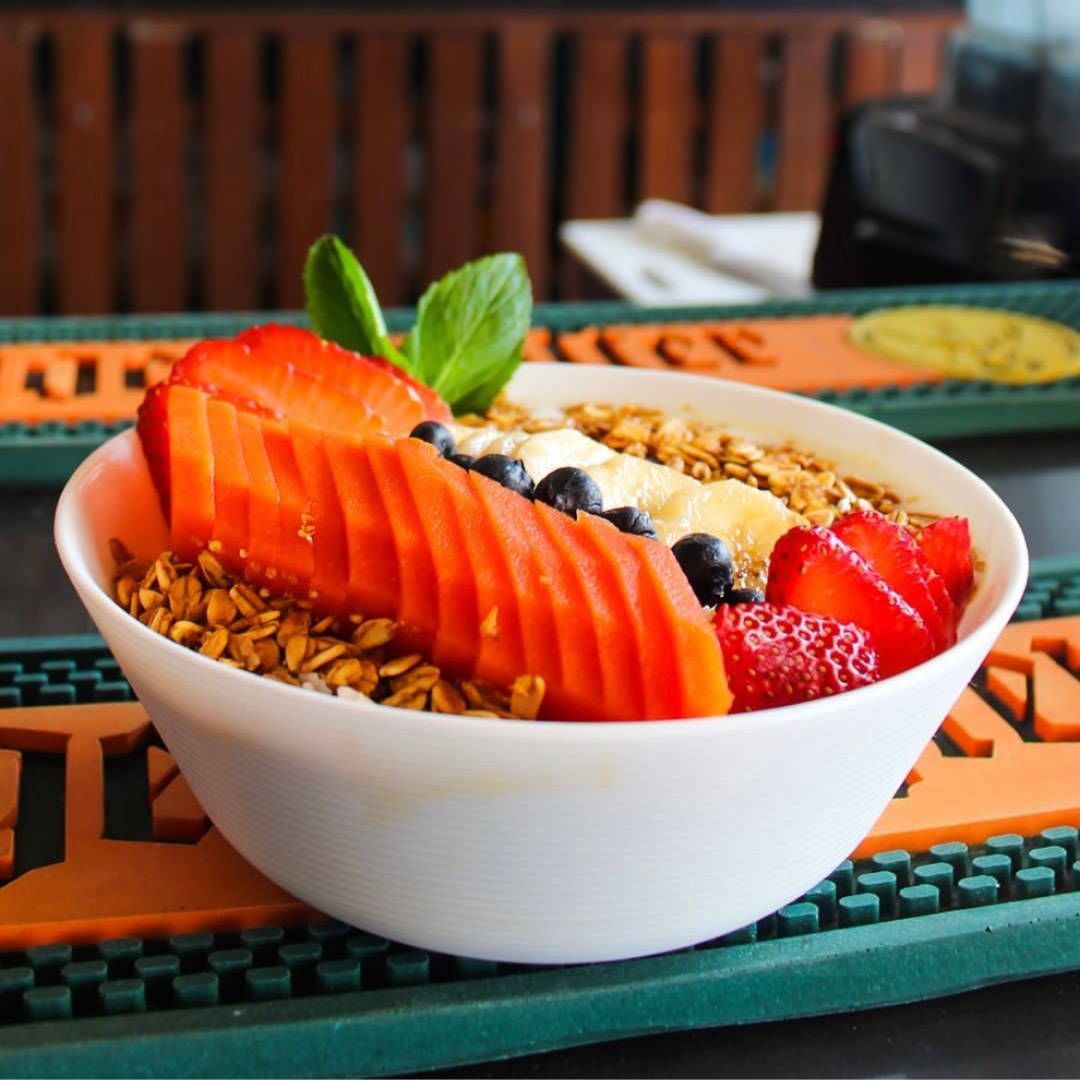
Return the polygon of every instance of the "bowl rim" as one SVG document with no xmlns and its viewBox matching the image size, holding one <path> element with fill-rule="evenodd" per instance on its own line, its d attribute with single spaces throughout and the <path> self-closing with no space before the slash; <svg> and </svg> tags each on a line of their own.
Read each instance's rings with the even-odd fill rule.
<svg viewBox="0 0 1080 1080">
<path fill-rule="evenodd" d="M 745 713 L 686 718 L 592 722 L 492 723 L 489 718 L 425 712 L 345 699 L 266 679 L 244 683 L 286 704 L 304 702 L 334 727 L 348 727 L 348 718 L 360 711 L 377 714 L 418 732 L 436 726 L 443 732 L 459 730 L 463 735 L 489 730 L 502 732 L 495 738 L 547 739 L 622 741 L 644 738 L 677 739 L 797 723 L 840 707 L 872 707 L 882 696 L 903 692 L 947 666 L 967 661 L 992 623 L 1008 621 L 1027 584 L 1029 556 L 1020 524 L 1002 499 L 980 477 L 933 446 L 884 423 L 825 402 L 784 391 L 697 375 L 646 369 L 616 368 L 604 372 L 629 381 L 680 380 L 690 404 L 695 384 L 715 389 L 718 381 L 737 396 L 768 400 L 795 399 L 806 408 L 868 432 L 879 432 L 903 446 L 914 447 L 977 489 L 993 509 L 1015 558 L 1000 599 L 961 641 L 913 668 L 864 687 L 812 701 Z M 81 598 L 86 590 L 104 603 L 101 607 L 144 641 L 149 650 L 164 648 L 180 662 L 195 662 L 195 671 L 215 672 L 217 677 L 249 680 L 251 673 L 231 669 L 171 641 L 128 616 L 94 578 L 76 541 L 74 518 L 81 485 L 124 441 L 138 441 L 133 427 L 106 440 L 77 467 L 61 490 L 54 517 L 54 540 L 63 566 Z M 562 369 L 564 364 L 531 362 L 523 368 L 543 377 L 543 369 Z"/>
</svg>

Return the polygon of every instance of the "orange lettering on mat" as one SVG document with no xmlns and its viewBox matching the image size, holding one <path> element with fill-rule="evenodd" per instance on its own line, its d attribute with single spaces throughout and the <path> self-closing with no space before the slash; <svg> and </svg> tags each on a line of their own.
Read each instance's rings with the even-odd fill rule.
<svg viewBox="0 0 1080 1080">
<path fill-rule="evenodd" d="M 160 936 L 185 932 L 235 930 L 258 925 L 296 923 L 316 914 L 261 875 L 226 842 L 214 827 L 205 828 L 205 816 L 180 776 L 170 780 L 154 801 L 154 832 L 195 842 L 173 843 L 105 839 L 104 757 L 135 751 L 145 745 L 152 731 L 142 706 L 132 703 L 17 708 L 0 712 L 0 753 L 35 751 L 67 755 L 64 804 L 65 846 L 63 861 L 29 870 L 0 888 L 0 951 L 12 951 L 52 942 L 86 943 L 124 936 Z M 0 757 L 0 827 L 10 819 L 11 770 Z M 149 747 L 151 783 L 161 783 L 170 771 L 162 751 Z M 4 834 L 0 829 L 0 870 L 5 857 Z M 176 797 L 168 795 L 179 782 Z"/>
<path fill-rule="evenodd" d="M 934 843 L 955 840 L 978 844 L 993 834 L 1008 832 L 1031 836 L 1052 825 L 1080 825 L 1080 679 L 1070 672 L 1080 668 L 1080 616 L 1011 624 L 1004 632 L 986 660 L 986 687 L 1013 716 L 1007 720 L 974 690 L 966 689 L 941 728 L 963 756 L 945 756 L 935 742 L 926 748 L 909 777 L 906 797 L 894 799 L 855 855 L 863 856 L 895 848 L 924 851 Z"/>
<path fill-rule="evenodd" d="M 805 392 L 908 385 L 939 380 L 934 372 L 873 356 L 848 343 L 851 316 L 830 315 L 779 319 L 722 320 L 692 323 L 616 325 L 558 332 L 535 327 L 527 337 L 523 351 L 526 361 L 562 360 L 590 364 L 616 364 L 705 374 L 768 387 Z M 185 340 L 10 344 L 0 346 L 0 423 L 97 420 L 107 422 L 133 418 L 145 388 L 161 380 L 191 343 Z M 90 377 L 79 378 L 84 368 Z"/>
</svg>

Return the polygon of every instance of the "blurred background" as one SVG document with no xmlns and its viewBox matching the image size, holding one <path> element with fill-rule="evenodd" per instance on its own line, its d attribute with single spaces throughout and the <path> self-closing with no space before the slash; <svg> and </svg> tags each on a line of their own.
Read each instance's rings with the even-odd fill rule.
<svg viewBox="0 0 1080 1080">
<path fill-rule="evenodd" d="M 572 299 L 608 290 L 640 301 L 733 298 L 722 238 L 691 250 L 716 222 L 678 216 L 684 206 L 720 216 L 788 212 L 780 231 L 761 233 L 758 217 L 728 248 L 733 266 L 748 248 L 795 259 L 786 280 L 750 282 L 748 296 L 808 288 L 823 202 L 828 208 L 815 277 L 819 286 L 874 283 L 883 266 L 874 244 L 898 251 L 892 276 L 906 281 L 1066 273 L 1076 229 L 1077 49 L 1054 52 L 1080 8 L 1076 0 L 990 0 L 962 2 L 685 4 L 626 0 L 618 4 L 362 4 L 314 9 L 310 5 L 97 3 L 6 6 L 0 17 L 0 315 L 296 307 L 301 301 L 300 269 L 307 246 L 319 233 L 334 230 L 356 247 L 386 305 L 411 302 L 426 281 L 469 258 L 499 248 L 525 253 L 538 299 Z M 1038 215 L 1017 194 L 1034 164 L 1041 180 Z M 987 259 L 1003 242 L 1024 247 L 1021 259 Z M 633 218 L 644 200 L 660 200 L 645 230 Z M 626 277 L 641 262 L 638 285 Z M 1056 198 L 1067 209 L 1044 212 Z"/>
</svg>

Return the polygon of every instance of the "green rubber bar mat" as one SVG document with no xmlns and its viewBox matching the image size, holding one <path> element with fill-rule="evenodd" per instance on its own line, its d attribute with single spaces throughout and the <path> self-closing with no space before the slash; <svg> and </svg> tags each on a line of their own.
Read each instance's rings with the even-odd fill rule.
<svg viewBox="0 0 1080 1080">
<path fill-rule="evenodd" d="M 204 1076 L 388 1075 L 463 1064 L 643 1034 L 849 1011 L 931 998 L 999 982 L 1080 968 L 1080 829 L 1064 822 L 1027 837 L 1005 832 L 976 843 L 940 842 L 922 854 L 896 849 L 842 865 L 797 901 L 740 932 L 679 952 L 626 962 L 553 968 L 483 962 L 411 949 L 331 920 L 217 933 L 187 933 L 159 938 L 122 938 L 84 946 L 41 945 L 0 956 L 0 1074 L 27 1076 L 101 1075 Z M 98 637 L 85 636 L 0 641 L 0 701 L 54 704 L 127 699 L 131 693 Z M 1042 619 L 1080 613 L 1080 557 L 1036 561 L 1017 619 Z"/>
<path fill-rule="evenodd" d="M 600 325 L 717 319 L 740 319 L 837 314 L 856 315 L 884 307 L 923 303 L 988 306 L 1045 317 L 1080 330 L 1080 282 L 999 285 L 935 286 L 828 292 L 807 300 L 701 307 L 641 308 L 621 303 L 537 305 L 534 324 L 560 331 Z M 946 380 L 909 386 L 818 392 L 815 397 L 878 419 L 926 439 L 1070 429 L 1080 426 L 1080 376 L 1040 385 L 1012 386 L 979 381 Z M 179 339 L 231 335 L 259 321 L 304 322 L 301 313 L 249 312 L 135 316 L 0 320 L 0 344 L 24 342 Z M 71 424 L 48 422 L 34 426 L 17 422 L 0 424 L 0 484 L 12 487 L 55 487 L 63 483 L 77 464 L 97 445 L 128 424 L 87 421 Z M 391 329 L 403 329 L 412 323 L 412 312 L 400 310 L 387 313 Z"/>
</svg>

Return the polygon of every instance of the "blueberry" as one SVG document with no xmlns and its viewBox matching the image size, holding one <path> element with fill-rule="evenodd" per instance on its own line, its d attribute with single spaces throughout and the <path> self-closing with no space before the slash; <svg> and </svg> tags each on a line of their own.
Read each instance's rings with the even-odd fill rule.
<svg viewBox="0 0 1080 1080">
<path fill-rule="evenodd" d="M 626 506 L 604 511 L 601 515 L 623 532 L 634 535 L 642 536 L 656 540 L 657 536 L 651 517 L 648 513 L 632 506 Z"/>
<path fill-rule="evenodd" d="M 712 606 L 722 602 L 733 581 L 733 565 L 731 553 L 725 543 L 717 537 L 704 533 L 692 533 L 683 537 L 673 546 L 672 551 L 699 601 L 704 606 Z"/>
<path fill-rule="evenodd" d="M 728 605 L 734 605 L 760 603 L 765 602 L 765 595 L 761 590 L 754 588 L 745 588 L 743 589 L 730 589 L 723 597 L 721 602 Z"/>
<path fill-rule="evenodd" d="M 415 438 L 433 445 L 440 455 L 446 457 L 455 451 L 455 441 L 451 433 L 443 424 L 432 421 L 426 421 L 417 425 L 410 433 L 410 437 Z"/>
<path fill-rule="evenodd" d="M 470 470 L 477 459 L 470 454 L 454 452 L 447 455 L 447 460 L 466 470 Z"/>
<path fill-rule="evenodd" d="M 493 453 L 478 458 L 471 466 L 471 471 L 485 476 L 505 487 L 529 499 L 533 497 L 534 483 L 524 466 L 520 461 L 501 454 Z"/>
<path fill-rule="evenodd" d="M 536 486 L 535 493 L 536 499 L 572 517 L 579 511 L 600 514 L 603 509 L 602 493 L 595 481 L 582 469 L 568 466 L 556 469 L 543 478 Z"/>
</svg>

